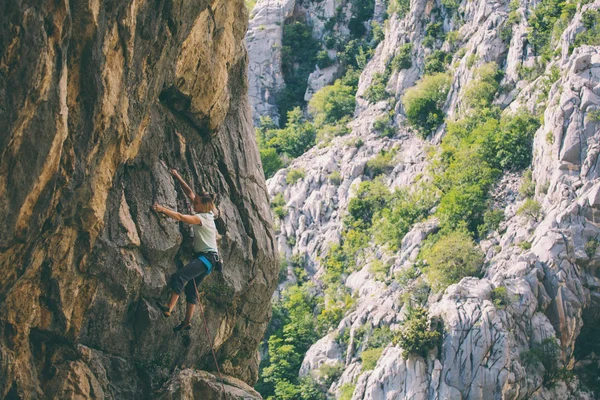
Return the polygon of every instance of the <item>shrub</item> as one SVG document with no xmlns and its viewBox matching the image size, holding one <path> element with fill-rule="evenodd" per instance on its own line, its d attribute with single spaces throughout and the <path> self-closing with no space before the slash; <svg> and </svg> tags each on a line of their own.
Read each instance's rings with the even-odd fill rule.
<svg viewBox="0 0 600 400">
<path fill-rule="evenodd" d="M 413 47 L 411 43 L 408 43 L 403 45 L 399 48 L 397 53 L 392 60 L 391 65 L 392 69 L 397 71 L 410 68 L 412 65 L 412 51 Z"/>
<path fill-rule="evenodd" d="M 286 204 L 282 193 L 278 193 L 275 197 L 272 198 L 271 203 L 271 210 L 272 208 L 274 214 L 280 219 L 282 219 L 286 216 L 288 212 L 286 207 L 285 206 Z"/>
<path fill-rule="evenodd" d="M 591 122 L 600 122 L 600 109 L 598 110 L 592 110 L 588 111 L 588 116 Z"/>
<path fill-rule="evenodd" d="M 375 120 L 373 125 L 373 129 L 380 134 L 381 137 L 386 137 L 390 138 L 394 136 L 395 132 L 392 119 L 390 114 L 385 114 Z"/>
<path fill-rule="evenodd" d="M 426 263 L 425 273 L 429 282 L 435 291 L 439 291 L 443 290 L 450 285 L 458 282 L 463 278 L 467 276 L 474 276 L 478 273 L 483 263 L 484 255 L 468 234 L 463 231 L 459 230 L 448 233 L 442 236 L 436 241 L 432 245 L 424 246 L 421 251 L 420 256 Z"/>
<path fill-rule="evenodd" d="M 421 275 L 421 272 L 414 264 L 409 267 L 402 270 L 395 275 L 395 279 L 401 286 L 405 286 L 411 281 L 417 278 Z"/>
<path fill-rule="evenodd" d="M 375 4 L 375 0 L 351 0 L 351 14 L 352 16 L 349 22 L 348 27 L 350 31 L 355 37 L 359 37 L 363 35 L 367 31 L 363 23 L 373 16 Z"/>
<path fill-rule="evenodd" d="M 372 229 L 373 236 L 377 244 L 384 245 L 394 251 L 398 249 L 403 238 L 414 224 L 424 219 L 428 216 L 430 210 L 435 204 L 437 200 L 437 196 L 435 192 L 426 188 L 422 188 L 410 192 L 406 190 L 398 190 L 394 192 L 385 206 L 375 214 L 376 227 Z"/>
<path fill-rule="evenodd" d="M 595 238 L 588 240 L 585 244 L 584 248 L 586 253 L 589 258 L 593 258 L 595 255 L 598 248 L 599 242 L 596 238 Z"/>
<path fill-rule="evenodd" d="M 522 111 L 514 115 L 506 115 L 501 118 L 499 128 L 490 139 L 483 143 L 483 149 L 484 155 L 492 160 L 494 166 L 501 169 L 517 171 L 526 168 L 531 164 L 533 140 L 535 134 L 540 124 L 539 119 L 530 113 Z"/>
<path fill-rule="evenodd" d="M 408 12 L 410 9 L 410 0 L 390 0 L 389 3 L 387 11 L 388 15 L 390 15 L 397 14 L 399 18 L 403 18 Z"/>
<path fill-rule="evenodd" d="M 427 25 L 425 32 L 425 36 L 423 42 L 423 46 L 430 48 L 434 46 L 437 40 L 442 40 L 444 37 L 443 23 L 441 22 L 432 22 Z"/>
<path fill-rule="evenodd" d="M 434 131 L 444 121 L 444 114 L 442 110 L 445 101 L 449 90 L 451 81 L 449 76 L 442 73 L 423 77 L 415 86 L 407 90 L 403 98 L 403 102 L 406 112 L 407 119 L 410 125 L 421 133 L 424 138 Z"/>
<path fill-rule="evenodd" d="M 337 363 L 333 364 L 322 364 L 319 368 L 317 373 L 320 381 L 324 383 L 327 386 L 329 386 L 340 377 L 344 369 L 344 365 L 341 363 Z"/>
<path fill-rule="evenodd" d="M 442 5 L 446 8 L 451 11 L 458 9 L 460 2 L 459 0 L 441 0 Z"/>
<path fill-rule="evenodd" d="M 532 245 L 531 242 L 527 241 L 523 241 L 518 244 L 518 245 L 521 249 L 526 251 L 531 249 Z"/>
<path fill-rule="evenodd" d="M 329 54 L 326 50 L 322 50 L 317 53 L 316 58 L 316 62 L 317 66 L 321 69 L 326 68 L 330 66 L 334 63 L 334 60 L 330 58 Z"/>
<path fill-rule="evenodd" d="M 351 400 L 355 389 L 357 385 L 350 383 L 346 383 L 340 387 L 340 395 L 339 400 Z"/>
<path fill-rule="evenodd" d="M 369 371 L 374 369 L 377 363 L 383 352 L 384 348 L 373 348 L 371 349 L 365 350 L 360 354 L 360 358 L 362 362 L 362 371 Z"/>
<path fill-rule="evenodd" d="M 285 154 L 290 157 L 295 158 L 300 156 L 315 144 L 316 132 L 315 128 L 310 122 L 306 121 L 300 108 L 296 108 L 288 112 L 286 125 L 284 129 L 277 129 L 270 125 L 263 125 L 257 130 L 257 134 L 259 145 L 263 148 L 272 148 L 276 150 L 278 154 Z"/>
<path fill-rule="evenodd" d="M 293 185 L 305 177 L 305 173 L 303 169 L 293 169 L 288 172 L 288 173 L 286 177 L 286 183 L 289 185 Z"/>
<path fill-rule="evenodd" d="M 465 90 L 465 102 L 468 107 L 477 109 L 478 108 L 487 107 L 491 104 L 498 89 L 499 85 L 497 80 L 499 76 L 497 64 L 495 62 L 491 62 L 480 67 L 475 72 L 475 79 L 469 83 Z"/>
<path fill-rule="evenodd" d="M 561 366 L 561 349 L 555 337 L 545 339 L 540 343 L 532 345 L 529 351 L 521 352 L 520 357 L 526 367 L 529 367 L 541 365 L 544 370 L 543 381 L 545 385 L 551 386 L 558 381 L 569 379 L 573 375 L 566 368 Z"/>
<path fill-rule="evenodd" d="M 284 166 L 281 159 L 277 153 L 276 149 L 272 148 L 260 148 L 259 152 L 264 172 L 265 178 L 267 179 L 271 177 L 279 170 Z"/>
<path fill-rule="evenodd" d="M 389 190 L 385 184 L 379 180 L 361 182 L 359 186 L 355 197 L 351 198 L 348 205 L 348 216 L 345 222 L 348 226 L 354 227 L 360 229 L 368 229 L 372 223 L 373 215 L 385 205 L 389 198 L 390 194 Z"/>
<path fill-rule="evenodd" d="M 339 186 L 342 181 L 342 177 L 340 171 L 336 171 L 338 170 L 334 171 L 330 174 L 328 176 L 329 181 L 333 184 L 337 186 Z"/>
<path fill-rule="evenodd" d="M 387 274 L 389 270 L 389 266 L 384 263 L 381 260 L 377 259 L 373 261 L 372 262 L 370 266 L 369 271 L 375 278 L 375 280 L 380 281 L 384 281 Z"/>
<path fill-rule="evenodd" d="M 492 302 L 494 303 L 495 307 L 499 309 L 503 309 L 509 304 L 510 300 L 506 287 L 502 286 L 499 286 L 493 289 L 491 297 L 492 297 Z"/>
<path fill-rule="evenodd" d="M 364 350 L 375 348 L 383 348 L 393 341 L 395 334 L 390 330 L 389 326 L 384 326 L 373 329 L 363 347 Z"/>
<path fill-rule="evenodd" d="M 597 46 L 600 45 L 600 11 L 590 9 L 585 11 L 582 15 L 582 21 L 585 29 L 577 34 L 574 41 L 574 46 L 577 47 L 583 45 Z"/>
<path fill-rule="evenodd" d="M 536 200 L 532 199 L 527 199 L 523 204 L 517 211 L 517 215 L 524 216 L 533 219 L 537 221 L 541 214 L 541 206 Z"/>
<path fill-rule="evenodd" d="M 535 190 L 536 186 L 532 178 L 532 171 L 528 168 L 523 175 L 522 183 L 519 189 L 519 193 L 526 198 L 532 198 L 535 194 Z"/>
<path fill-rule="evenodd" d="M 367 161 L 366 166 L 366 171 L 371 177 L 375 177 L 379 175 L 383 174 L 393 169 L 394 165 L 394 161 L 395 151 L 391 150 L 387 151 L 381 150 L 379 154 Z"/>
<path fill-rule="evenodd" d="M 426 357 L 428 352 L 440 344 L 443 335 L 437 330 L 431 329 L 427 314 L 427 310 L 421 307 L 417 307 L 409 310 L 409 314 L 403 324 L 403 326 L 396 337 L 396 341 L 403 350 L 403 357 L 407 359 L 410 354 L 415 354 L 422 357 Z"/>
<path fill-rule="evenodd" d="M 387 99 L 389 95 L 386 89 L 387 77 L 382 73 L 375 73 L 371 84 L 365 92 L 363 97 L 368 101 L 374 103 Z"/>
<path fill-rule="evenodd" d="M 450 54 L 444 51 L 437 50 L 425 57 L 425 74 L 429 75 L 446 71 L 448 65 L 451 61 L 452 58 Z"/>
<path fill-rule="evenodd" d="M 384 27 L 378 22 L 374 20 L 372 21 L 371 22 L 371 26 L 372 30 L 371 31 L 373 44 L 371 45 L 375 46 L 382 41 L 385 37 Z"/>
<path fill-rule="evenodd" d="M 303 21 L 297 20 L 285 25 L 283 30 L 281 54 L 282 64 L 282 71 L 286 85 L 284 91 L 278 95 L 277 101 L 281 118 L 281 123 L 285 124 L 288 112 L 294 108 L 303 104 L 304 100 L 304 95 L 306 91 L 308 75 L 313 71 L 317 58 L 317 54 L 321 46 L 312 35 L 312 29 Z"/>
<path fill-rule="evenodd" d="M 313 115 L 316 126 L 321 126 L 325 124 L 335 124 L 340 120 L 347 116 L 352 116 L 355 106 L 355 90 L 350 86 L 342 84 L 341 80 L 337 80 L 333 85 L 325 86 L 313 95 L 308 105 L 309 112 Z"/>
<path fill-rule="evenodd" d="M 487 210 L 484 214 L 483 219 L 484 223 L 478 227 L 479 236 L 481 237 L 485 236 L 488 232 L 492 232 L 497 230 L 502 222 L 504 221 L 505 217 L 504 211 L 501 209 L 496 209 L 494 210 Z"/>
</svg>

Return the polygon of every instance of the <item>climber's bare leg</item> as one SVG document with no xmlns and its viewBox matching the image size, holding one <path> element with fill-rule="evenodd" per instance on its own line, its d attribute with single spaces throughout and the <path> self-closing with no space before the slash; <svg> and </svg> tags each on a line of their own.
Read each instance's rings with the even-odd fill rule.
<svg viewBox="0 0 600 400">
<path fill-rule="evenodd" d="M 186 313 L 184 321 L 185 325 L 190 324 L 192 317 L 195 311 L 196 306 L 195 304 L 187 303 L 186 304 Z"/>
<path fill-rule="evenodd" d="M 173 292 L 172 291 L 170 299 L 167 306 L 169 309 L 169 311 L 172 311 L 176 304 L 178 299 L 179 299 L 179 295 L 177 293 Z"/>
</svg>

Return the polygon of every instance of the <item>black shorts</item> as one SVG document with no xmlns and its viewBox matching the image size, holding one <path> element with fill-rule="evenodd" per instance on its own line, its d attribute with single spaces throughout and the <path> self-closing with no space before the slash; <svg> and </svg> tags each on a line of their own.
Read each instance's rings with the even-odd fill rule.
<svg viewBox="0 0 600 400">
<path fill-rule="evenodd" d="M 186 301 L 191 304 L 197 304 L 198 299 L 197 290 L 204 279 L 210 272 L 206 265 L 201 261 L 195 258 L 190 262 L 171 276 L 171 280 L 170 285 L 174 292 L 180 295 L 185 291 Z"/>
</svg>

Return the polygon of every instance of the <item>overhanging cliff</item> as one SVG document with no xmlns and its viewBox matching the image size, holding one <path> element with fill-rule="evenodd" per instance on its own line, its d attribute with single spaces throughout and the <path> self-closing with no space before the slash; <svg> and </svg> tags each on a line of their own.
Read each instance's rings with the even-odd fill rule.
<svg viewBox="0 0 600 400">
<path fill-rule="evenodd" d="M 222 274 L 214 273 L 203 283 L 206 316 L 222 372 L 251 384 L 257 379 L 258 358 L 256 349 L 271 313 L 269 303 L 276 281 L 276 256 L 268 199 L 255 141 L 247 99 L 245 34 L 248 16 L 243 1 L 81 1 L 30 2 L 9 0 L 0 5 L 0 217 L 3 222 L 0 238 L 0 396 L 12 398 L 140 398 L 153 396 L 177 367 L 214 370 L 209 340 L 201 327 L 200 314 L 196 316 L 190 335 L 174 335 L 171 329 L 183 313 L 182 301 L 171 319 L 165 321 L 154 306 L 154 300 L 165 293 L 166 280 L 175 269 L 174 259 L 190 255 L 188 232 L 184 226 L 158 216 L 150 208 L 155 201 L 186 211 L 190 207 L 166 167 L 177 168 L 196 188 L 202 186 L 219 195 L 221 248 L 225 266 Z"/>
</svg>

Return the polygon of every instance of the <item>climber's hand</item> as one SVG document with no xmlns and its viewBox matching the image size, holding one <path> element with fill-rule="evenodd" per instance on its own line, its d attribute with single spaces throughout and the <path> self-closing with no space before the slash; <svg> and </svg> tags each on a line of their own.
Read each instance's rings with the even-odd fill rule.
<svg viewBox="0 0 600 400">
<path fill-rule="evenodd" d="M 175 177 L 179 177 L 179 174 L 177 170 L 175 169 L 170 169 L 170 173 Z"/>
<path fill-rule="evenodd" d="M 160 213 L 164 211 L 164 207 L 163 207 L 160 205 L 156 203 L 152 206 L 152 207 L 154 211 L 158 212 Z"/>
</svg>

